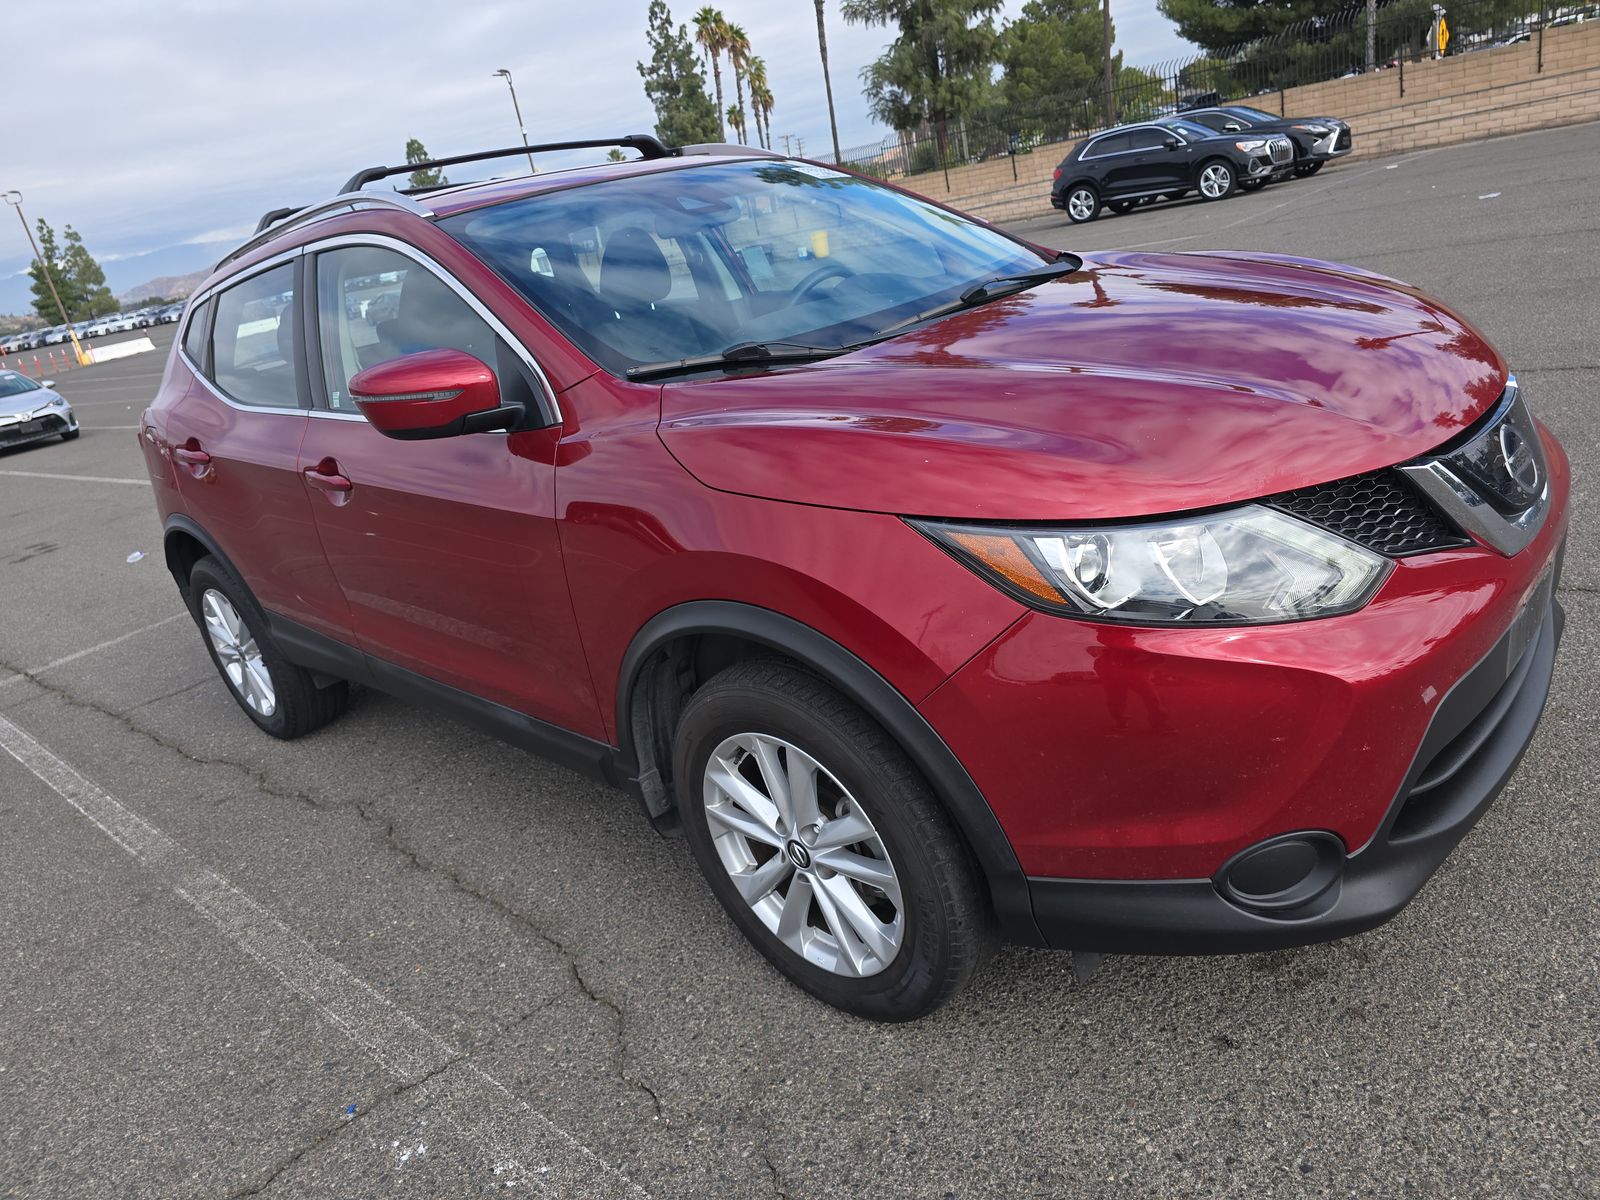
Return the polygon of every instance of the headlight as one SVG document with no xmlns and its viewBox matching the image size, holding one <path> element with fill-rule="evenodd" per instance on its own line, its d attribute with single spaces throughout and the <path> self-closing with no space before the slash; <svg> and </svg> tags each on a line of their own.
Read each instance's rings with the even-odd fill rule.
<svg viewBox="0 0 1600 1200">
<path fill-rule="evenodd" d="M 1294 128 L 1310 132 L 1318 136 L 1324 136 L 1332 131 L 1329 127 L 1318 124 L 1296 124 Z"/>
<path fill-rule="evenodd" d="M 1252 153 L 1260 151 L 1267 147 L 1268 143 L 1267 139 L 1251 139 L 1236 142 L 1236 147 L 1240 150 L 1246 153 Z"/>
<path fill-rule="evenodd" d="M 1028 528 L 913 521 L 913 525 L 972 568 L 1027 604 L 1063 615 L 1139 624 L 1252 624 L 1294 621 L 1349 612 L 1367 603 L 1392 566 L 1384 557 L 1318 528 L 1265 507 L 1251 505 L 1228 511 L 1155 523 L 1084 528 Z"/>
</svg>

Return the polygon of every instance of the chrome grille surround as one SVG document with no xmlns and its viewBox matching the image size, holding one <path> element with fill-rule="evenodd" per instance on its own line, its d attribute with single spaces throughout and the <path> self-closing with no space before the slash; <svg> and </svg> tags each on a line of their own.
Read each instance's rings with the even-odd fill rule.
<svg viewBox="0 0 1600 1200">
<path fill-rule="evenodd" d="M 1550 493 L 1547 467 L 1539 432 L 1524 401 L 1515 376 L 1511 376 L 1496 408 L 1466 441 L 1399 468 L 1460 528 L 1508 558 L 1522 550 L 1535 538 L 1548 512 Z"/>
</svg>

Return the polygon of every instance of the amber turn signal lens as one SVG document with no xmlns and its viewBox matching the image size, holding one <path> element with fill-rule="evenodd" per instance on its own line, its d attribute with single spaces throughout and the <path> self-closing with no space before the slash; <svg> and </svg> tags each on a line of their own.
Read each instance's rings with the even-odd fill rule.
<svg viewBox="0 0 1600 1200">
<path fill-rule="evenodd" d="M 1049 582 L 1010 536 L 1002 534 L 979 534 L 962 531 L 951 531 L 948 536 L 951 541 L 1014 585 L 1050 603 L 1059 604 L 1063 598 L 1061 592 Z"/>
</svg>

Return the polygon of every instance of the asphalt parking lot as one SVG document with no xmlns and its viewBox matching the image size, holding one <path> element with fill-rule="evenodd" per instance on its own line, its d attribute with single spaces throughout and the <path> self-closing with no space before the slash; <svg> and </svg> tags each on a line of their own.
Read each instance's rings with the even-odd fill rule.
<svg viewBox="0 0 1600 1200">
<path fill-rule="evenodd" d="M 1341 259 L 1407 279 L 1447 300 L 1494 339 L 1574 461 L 1575 505 L 1561 598 L 1570 617 L 1552 702 L 1514 782 L 1411 907 L 1386 928 L 1341 943 L 1256 957 L 1110 959 L 1089 986 L 1074 986 L 1066 955 L 1006 949 L 954 1004 L 914 1026 L 882 1027 L 840 1016 L 788 985 L 744 942 L 705 888 L 683 843 L 652 834 L 632 800 L 439 717 L 366 692 L 342 721 L 291 745 L 261 736 L 229 700 L 168 577 L 133 425 L 159 378 L 173 326 L 150 331 L 162 351 L 61 375 L 84 435 L 0 455 L 0 749 L 0 902 L 0 1195 L 29 1197 L 466 1196 L 496 1191 L 565 1197 L 1592 1196 L 1600 1192 L 1600 752 L 1594 696 L 1600 692 L 1600 538 L 1596 520 L 1600 382 L 1600 124 L 1329 168 L 1316 178 L 1213 204 L 1166 205 L 1073 228 L 1063 216 L 1021 228 L 1060 248 L 1249 249 Z"/>
</svg>

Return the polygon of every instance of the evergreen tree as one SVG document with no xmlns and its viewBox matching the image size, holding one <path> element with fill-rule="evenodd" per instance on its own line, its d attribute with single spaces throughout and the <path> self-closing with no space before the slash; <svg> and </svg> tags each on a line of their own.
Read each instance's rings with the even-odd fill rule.
<svg viewBox="0 0 1600 1200">
<path fill-rule="evenodd" d="M 107 286 L 103 270 L 84 245 L 80 234 L 69 225 L 64 227 L 61 243 L 53 230 L 42 218 L 36 221 L 40 254 L 49 269 L 69 321 L 79 321 L 117 311 L 116 300 Z M 62 320 L 39 261 L 35 260 L 28 268 L 35 312 L 52 325 Z"/>
<path fill-rule="evenodd" d="M 1017 19 L 1008 23 L 1001 32 L 998 50 L 1003 72 L 1003 91 L 1006 104 L 1032 112 L 1058 105 L 1100 85 L 1103 78 L 1104 32 L 1099 0 L 1028 0 Z M 1114 76 L 1120 64 L 1120 54 L 1113 59 Z"/>
<path fill-rule="evenodd" d="M 447 186 L 449 182 L 441 169 L 415 170 L 409 177 L 409 186 L 416 189 L 433 188 Z M 416 164 L 428 161 L 430 157 L 424 145 L 419 139 L 412 138 L 407 141 L 405 151 L 407 164 Z"/>
<path fill-rule="evenodd" d="M 656 134 L 670 146 L 717 141 L 720 135 L 717 110 L 706 92 L 693 44 L 684 25 L 674 26 L 665 0 L 651 0 L 648 15 L 647 41 L 653 54 L 650 63 L 637 63 L 646 94 L 657 114 Z"/>
<path fill-rule="evenodd" d="M 925 122 L 933 124 L 942 140 L 944 123 L 974 110 L 988 96 L 998 37 L 992 19 L 1001 6 L 1001 0 L 845 0 L 842 10 L 846 20 L 854 24 L 895 26 L 900 32 L 882 56 L 862 71 L 864 90 L 873 116 L 896 130 L 912 130 Z"/>
</svg>

